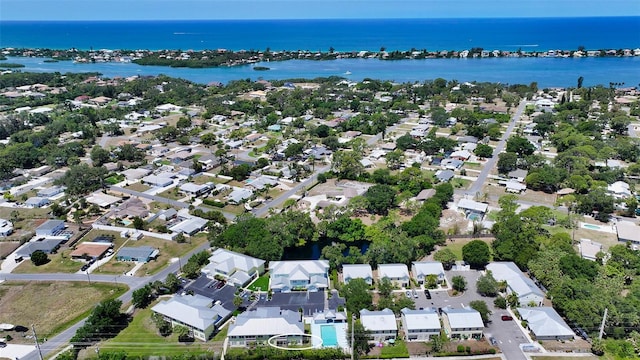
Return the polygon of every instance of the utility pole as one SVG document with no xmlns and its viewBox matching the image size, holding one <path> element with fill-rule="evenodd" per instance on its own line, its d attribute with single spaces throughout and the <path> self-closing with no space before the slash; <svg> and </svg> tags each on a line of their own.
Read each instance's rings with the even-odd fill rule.
<svg viewBox="0 0 640 360">
<path fill-rule="evenodd" d="M 608 308 L 605 308 L 605 309 L 602 321 L 600 328 L 599 335 L 599 339 L 602 339 L 604 332 L 604 328 L 608 311 Z"/>
<path fill-rule="evenodd" d="M 87 269 L 86 273 L 88 280 L 89 284 L 91 284 L 91 282 L 89 272 Z"/>
<path fill-rule="evenodd" d="M 356 318 L 355 314 L 352 314 L 351 331 L 351 360 L 354 360 L 354 331 Z"/>
<path fill-rule="evenodd" d="M 32 326 L 32 332 L 35 342 L 36 347 L 38 351 L 39 357 L 40 360 L 43 360 L 43 357 L 38 340 L 35 329 L 35 325 L 33 323 Z"/>
</svg>

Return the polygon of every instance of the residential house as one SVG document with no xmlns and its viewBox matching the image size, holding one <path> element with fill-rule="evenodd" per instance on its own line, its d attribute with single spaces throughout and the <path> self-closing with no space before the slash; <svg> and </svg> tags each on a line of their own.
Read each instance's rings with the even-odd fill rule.
<svg viewBox="0 0 640 360">
<path fill-rule="evenodd" d="M 575 338 L 574 332 L 572 330 L 555 310 L 551 307 L 532 307 L 528 308 L 516 308 L 523 320 L 527 321 L 527 326 L 534 336 L 536 341 L 547 340 L 571 340 Z"/>
<path fill-rule="evenodd" d="M 401 287 L 408 287 L 410 278 L 409 272 L 407 266 L 404 264 L 379 264 L 378 267 L 378 279 L 381 280 L 385 278 L 388 278 L 394 286 Z"/>
<path fill-rule="evenodd" d="M 0 237 L 5 237 L 10 236 L 13 231 L 13 225 L 11 221 L 4 219 L 0 219 Z"/>
<path fill-rule="evenodd" d="M 401 319 L 406 341 L 418 341 L 423 342 L 430 341 L 431 337 L 438 336 L 440 335 L 441 327 L 440 320 L 437 311 L 431 308 L 426 309 L 412 310 L 404 307 L 401 311 Z"/>
<path fill-rule="evenodd" d="M 451 339 L 467 339 L 471 338 L 476 339 L 481 339 L 483 335 L 484 324 L 479 312 L 471 308 L 454 309 L 449 307 L 442 308 L 442 315 L 443 325 L 446 335 Z"/>
<path fill-rule="evenodd" d="M 447 182 L 451 180 L 454 176 L 456 174 L 451 170 L 448 169 L 444 170 L 438 170 L 435 174 L 435 176 L 439 182 Z"/>
<path fill-rule="evenodd" d="M 524 182 L 525 179 L 528 174 L 528 171 L 523 169 L 519 169 L 511 171 L 508 173 L 508 177 L 510 180 L 514 180 L 521 183 Z"/>
<path fill-rule="evenodd" d="M 142 182 L 151 186 L 158 187 L 166 187 L 173 184 L 173 180 L 172 177 L 164 176 L 153 175 L 149 175 L 141 179 Z"/>
<path fill-rule="evenodd" d="M 423 189 L 415 198 L 416 201 L 423 202 L 429 199 L 435 195 L 436 193 L 435 189 Z"/>
<path fill-rule="evenodd" d="M 289 292 L 295 290 L 320 291 L 328 288 L 328 278 L 329 262 L 326 260 L 297 260 L 295 261 L 273 261 L 269 263 L 270 277 L 270 288 L 276 292 Z"/>
<path fill-rule="evenodd" d="M 467 218 L 475 220 L 481 220 L 487 212 L 488 208 L 488 204 L 478 202 L 469 199 L 463 198 L 458 203 L 458 209 L 462 210 L 465 214 Z"/>
<path fill-rule="evenodd" d="M 66 226 L 64 221 L 60 220 L 48 220 L 36 228 L 36 236 L 42 237 L 46 237 L 55 236 L 59 233 L 64 230 Z"/>
<path fill-rule="evenodd" d="M 378 343 L 397 338 L 398 330 L 395 316 L 392 310 L 386 308 L 379 311 L 371 311 L 366 309 L 360 310 L 360 321 L 363 326 L 369 333 L 370 339 L 368 340 Z"/>
<path fill-rule="evenodd" d="M 618 221 L 615 225 L 617 231 L 618 241 L 626 243 L 629 242 L 635 246 L 640 245 L 640 227 L 633 222 L 623 221 Z"/>
<path fill-rule="evenodd" d="M 216 330 L 221 325 L 231 316 L 231 312 L 218 304 L 214 304 L 213 300 L 201 295 L 196 294 L 194 295 L 176 295 L 169 300 L 165 300 L 152 307 L 153 312 L 162 316 L 171 323 L 172 327 L 181 326 L 187 327 L 190 333 L 193 337 L 202 341 L 207 341 Z"/>
<path fill-rule="evenodd" d="M 611 195 L 617 199 L 624 199 L 629 197 L 633 194 L 628 183 L 621 181 L 617 181 L 607 186 L 607 192 Z"/>
<path fill-rule="evenodd" d="M 514 193 L 518 194 L 526 190 L 527 186 L 523 183 L 513 180 L 510 180 L 506 181 L 499 181 L 500 185 L 504 185 L 506 189 L 507 192 Z"/>
<path fill-rule="evenodd" d="M 159 250 L 149 246 L 142 246 L 138 247 L 121 247 L 116 256 L 116 261 L 129 261 L 146 263 L 158 256 Z"/>
<path fill-rule="evenodd" d="M 217 248 L 209 258 L 209 264 L 204 267 L 202 271 L 209 277 L 221 276 L 228 279 L 228 281 L 239 286 L 244 286 L 254 279 L 265 273 L 265 261 L 246 255 L 220 248 Z"/>
<path fill-rule="evenodd" d="M 515 263 L 511 262 L 492 262 L 486 266 L 486 269 L 492 272 L 493 277 L 498 281 L 506 281 L 507 285 L 507 291 L 510 293 L 516 293 L 521 306 L 541 306 L 545 297 L 545 295 L 541 289 L 529 278 L 522 273 Z"/>
<path fill-rule="evenodd" d="M 94 204 L 102 208 L 107 208 L 112 205 L 122 200 L 121 198 L 103 193 L 100 191 L 96 191 L 88 196 L 85 200 L 89 203 Z"/>
<path fill-rule="evenodd" d="M 188 235 L 193 235 L 200 231 L 205 230 L 208 220 L 194 216 L 194 217 L 184 219 L 180 222 L 169 229 L 173 232 L 182 233 Z"/>
<path fill-rule="evenodd" d="M 25 206 L 29 208 L 39 208 L 47 205 L 51 202 L 48 198 L 42 197 L 31 197 L 25 201 Z"/>
<path fill-rule="evenodd" d="M 347 316 L 346 312 L 337 311 L 326 309 L 323 311 L 318 311 L 313 314 L 311 321 L 312 346 L 317 347 L 323 346 L 323 348 L 332 347 L 340 348 L 346 351 L 350 348 L 347 339 L 348 324 L 347 323 Z M 331 338 L 327 338 L 325 329 L 329 329 L 333 333 L 335 333 L 335 337 Z"/>
<path fill-rule="evenodd" d="M 278 181 L 276 177 L 274 176 L 262 175 L 254 179 L 249 182 L 248 182 L 246 186 L 252 188 L 256 191 L 258 191 L 278 185 Z"/>
<path fill-rule="evenodd" d="M 459 150 L 451 153 L 450 158 L 459 160 L 464 161 L 468 160 L 471 156 L 472 155 L 469 151 L 465 150 Z"/>
<path fill-rule="evenodd" d="M 252 190 L 243 188 L 233 187 L 233 191 L 226 197 L 229 203 L 235 204 L 239 204 L 252 197 L 253 196 L 253 192 Z"/>
<path fill-rule="evenodd" d="M 36 195 L 39 197 L 49 199 L 64 192 L 66 188 L 62 186 L 54 186 L 52 187 L 43 189 L 38 191 Z"/>
<path fill-rule="evenodd" d="M 424 261 L 420 262 L 412 262 L 412 270 L 413 276 L 417 281 L 421 285 L 425 285 L 427 281 L 430 276 L 434 277 L 436 281 L 436 284 L 440 284 L 446 281 L 445 273 L 443 266 L 441 262 L 433 261 Z"/>
<path fill-rule="evenodd" d="M 203 195 L 207 193 L 211 190 L 212 186 L 212 183 L 204 184 L 197 184 L 189 182 L 184 184 L 183 184 L 179 187 L 180 191 L 188 195 L 197 197 Z"/>
<path fill-rule="evenodd" d="M 458 159 L 452 159 L 448 158 L 446 159 L 442 159 L 440 162 L 440 166 L 443 168 L 450 170 L 457 170 L 461 168 L 464 164 L 464 162 Z"/>
<path fill-rule="evenodd" d="M 344 264 L 342 267 L 343 281 L 346 285 L 353 279 L 363 279 L 367 284 L 372 285 L 373 283 L 373 275 L 371 266 L 368 264 Z"/>
<path fill-rule="evenodd" d="M 580 254 L 582 258 L 589 260 L 595 261 L 599 252 L 603 251 L 603 244 L 587 239 L 581 239 L 579 245 Z"/>
<path fill-rule="evenodd" d="M 112 243 L 98 242 L 84 242 L 78 245 L 77 245 L 75 250 L 70 253 L 70 257 L 73 259 L 82 260 L 99 259 L 103 257 L 114 245 Z"/>
<path fill-rule="evenodd" d="M 16 259 L 30 258 L 31 254 L 36 251 L 40 250 L 47 254 L 55 253 L 59 248 L 61 243 L 62 243 L 66 240 L 62 238 L 48 238 L 40 240 L 28 242 L 15 251 L 15 255 Z"/>
<path fill-rule="evenodd" d="M 294 344 L 303 345 L 304 325 L 302 321 L 300 313 L 296 311 L 282 310 L 278 307 L 261 307 L 254 310 L 245 312 L 237 315 L 234 322 L 230 324 L 227 334 L 228 343 L 230 347 L 240 347 L 244 348 L 256 345 L 266 345 L 271 337 L 279 336 L 273 340 L 273 345 L 285 346 Z"/>
</svg>

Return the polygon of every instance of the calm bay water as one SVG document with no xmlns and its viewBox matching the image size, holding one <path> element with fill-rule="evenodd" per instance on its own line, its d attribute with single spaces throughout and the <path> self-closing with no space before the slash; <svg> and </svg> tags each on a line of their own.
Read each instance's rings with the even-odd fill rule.
<svg viewBox="0 0 640 360">
<path fill-rule="evenodd" d="M 624 82 L 626 86 L 636 86 L 640 84 L 640 57 L 624 57 L 620 58 L 496 58 L 474 59 L 434 59 L 387 61 L 372 59 L 343 59 L 327 61 L 295 60 L 255 64 L 270 67 L 270 71 L 255 71 L 250 65 L 234 67 L 199 69 L 142 66 L 131 63 L 104 63 L 82 64 L 65 61 L 54 63 L 45 63 L 43 58 L 9 58 L 7 62 L 25 64 L 19 71 L 50 72 L 98 72 L 107 77 L 163 74 L 205 84 L 213 81 L 226 82 L 238 79 L 282 79 L 339 76 L 358 81 L 367 78 L 371 78 L 404 82 L 424 81 L 441 77 L 449 80 L 454 79 L 460 81 L 484 81 L 514 84 L 528 84 L 534 81 L 541 87 L 556 87 L 575 86 L 578 78 L 584 76 L 584 86 L 599 85 L 608 86 L 609 82 Z"/>
<path fill-rule="evenodd" d="M 384 46 L 388 51 L 417 49 L 438 50 L 460 50 L 478 47 L 502 50 L 545 51 L 551 49 L 571 50 L 583 46 L 587 49 L 634 49 L 640 47 L 640 17 L 612 18 L 461 19 L 278 20 L 226 21 L 145 21 L 107 22 L 0 22 L 0 47 L 21 47 L 63 49 L 191 49 L 195 50 L 224 48 L 232 50 L 248 49 L 265 50 L 327 50 L 332 47 L 339 51 L 378 50 Z M 438 59 L 387 61 L 372 59 L 344 59 L 324 62 L 297 60 L 259 64 L 272 69 L 265 72 L 254 71 L 251 66 L 203 69 L 187 69 L 115 63 L 75 64 L 70 62 L 44 63 L 42 59 L 14 58 L 7 61 L 26 64 L 22 71 L 98 72 L 107 77 L 164 74 L 201 83 L 222 82 L 243 78 L 285 79 L 342 76 L 354 80 L 361 80 L 367 77 L 402 82 L 423 81 L 439 77 L 464 81 L 484 81 L 528 84 L 535 81 L 542 87 L 575 85 L 578 77 L 583 76 L 585 85 L 607 85 L 611 82 L 623 82 L 630 87 L 640 83 L 640 58 L 595 58 L 573 59 L 542 58 Z"/>
</svg>

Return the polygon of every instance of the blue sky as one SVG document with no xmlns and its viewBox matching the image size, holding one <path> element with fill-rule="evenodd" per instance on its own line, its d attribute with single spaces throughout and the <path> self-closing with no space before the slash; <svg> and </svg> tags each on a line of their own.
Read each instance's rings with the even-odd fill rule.
<svg viewBox="0 0 640 360">
<path fill-rule="evenodd" d="M 544 17 L 607 16 L 640 16 L 640 0 L 634 0 L 0 0 L 0 20 L 162 20 L 173 19 L 178 20 L 201 19 L 298 19 L 363 18 L 407 18 Z"/>
</svg>

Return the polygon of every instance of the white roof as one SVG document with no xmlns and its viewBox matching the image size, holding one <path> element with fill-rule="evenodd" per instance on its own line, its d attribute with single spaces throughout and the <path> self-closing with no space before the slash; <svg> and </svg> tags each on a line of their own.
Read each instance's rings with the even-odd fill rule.
<svg viewBox="0 0 640 360">
<path fill-rule="evenodd" d="M 208 221 L 205 219 L 197 217 L 186 219 L 179 223 L 171 227 L 170 230 L 174 232 L 182 232 L 188 234 L 192 234 L 192 233 L 205 227 Z"/>
<path fill-rule="evenodd" d="M 525 296 L 529 294 L 534 294 L 544 298 L 544 294 L 541 289 L 537 287 L 533 281 L 522 273 L 515 263 L 511 262 L 492 262 L 486 266 L 486 269 L 491 271 L 494 278 L 498 281 L 506 281 L 510 289 L 518 294 L 519 297 Z"/>
<path fill-rule="evenodd" d="M 380 311 L 371 311 L 364 309 L 360 311 L 360 319 L 362 324 L 364 328 L 370 331 L 376 332 L 377 331 L 397 331 L 397 325 L 395 316 L 392 310 L 387 308 Z"/>
<path fill-rule="evenodd" d="M 437 330 L 441 329 L 439 317 L 435 309 L 412 310 L 404 307 L 401 311 L 403 318 L 407 328 L 406 330 L 431 329 Z"/>
<path fill-rule="evenodd" d="M 231 312 L 218 305 L 211 306 L 212 300 L 201 295 L 177 295 L 170 299 L 159 303 L 152 308 L 153 311 L 186 324 L 195 328 L 203 331 L 214 325 L 220 320 L 226 318 Z"/>
<path fill-rule="evenodd" d="M 214 251 L 209 259 L 210 263 L 207 267 L 211 267 L 217 270 L 221 270 L 229 275 L 238 270 L 247 273 L 261 266 L 265 263 L 265 260 L 258 259 L 253 257 L 242 254 L 224 249 L 219 248 Z"/>
<path fill-rule="evenodd" d="M 554 309 L 550 307 L 533 307 L 529 308 L 519 308 L 517 309 L 523 320 L 526 320 L 531 331 L 538 337 L 574 336 L 573 332 L 566 323 Z"/>
<path fill-rule="evenodd" d="M 581 239 L 579 245 L 581 256 L 588 259 L 595 259 L 598 252 L 603 251 L 603 244 L 587 239 Z"/>
<path fill-rule="evenodd" d="M 448 319 L 451 329 L 472 328 L 480 328 L 485 327 L 479 312 L 473 309 L 469 308 L 456 309 L 448 308 L 443 308 L 442 311 L 447 314 Z"/>
<path fill-rule="evenodd" d="M 619 240 L 625 241 L 640 242 L 640 228 L 634 223 L 626 221 L 620 221 L 616 223 L 616 227 Z"/>
<path fill-rule="evenodd" d="M 193 183 L 189 182 L 184 184 L 182 184 L 179 189 L 185 192 L 196 193 L 205 189 L 209 188 L 209 185 L 204 184 L 200 184 L 200 185 Z"/>
<path fill-rule="evenodd" d="M 488 204 L 478 202 L 468 199 L 462 198 L 458 203 L 458 208 L 464 209 L 471 210 L 484 213 L 486 212 L 488 208 Z"/>
<path fill-rule="evenodd" d="M 409 278 L 409 272 L 407 266 L 404 264 L 379 264 L 378 267 L 378 278 L 382 279 L 386 277 L 391 279 L 394 278 Z"/>
<path fill-rule="evenodd" d="M 114 196 L 102 193 L 101 190 L 93 193 L 85 199 L 88 202 L 97 205 L 101 207 L 106 207 L 118 202 L 121 198 Z"/>
<path fill-rule="evenodd" d="M 273 288 L 280 288 L 290 286 L 290 281 L 295 280 L 304 280 L 309 282 L 311 286 L 324 287 L 328 287 L 328 277 L 327 273 L 329 268 L 329 262 L 326 260 L 305 260 L 299 261 L 273 261 L 269 263 L 271 286 Z"/>
<path fill-rule="evenodd" d="M 235 323 L 230 325 L 227 335 L 228 337 L 239 336 L 255 336 L 270 335 L 293 334 L 304 334 L 304 326 L 297 311 L 282 310 L 277 307 L 262 307 L 255 310 L 239 314 L 236 318 Z"/>
<path fill-rule="evenodd" d="M 368 278 L 372 278 L 372 267 L 368 264 L 346 264 L 342 266 L 343 276 L 344 279 L 351 279 L 360 278 L 364 279 Z"/>
<path fill-rule="evenodd" d="M 227 196 L 228 199 L 237 203 L 239 203 L 246 199 L 250 198 L 253 194 L 253 191 L 247 189 L 234 187 L 233 191 Z"/>
<path fill-rule="evenodd" d="M 414 276 L 418 277 L 420 276 L 435 275 L 439 276 L 444 274 L 444 270 L 443 266 L 441 262 L 433 261 L 425 261 L 423 262 L 413 262 L 413 268 Z"/>
</svg>

